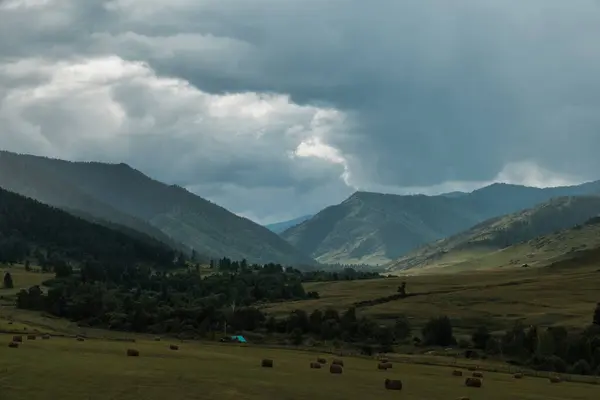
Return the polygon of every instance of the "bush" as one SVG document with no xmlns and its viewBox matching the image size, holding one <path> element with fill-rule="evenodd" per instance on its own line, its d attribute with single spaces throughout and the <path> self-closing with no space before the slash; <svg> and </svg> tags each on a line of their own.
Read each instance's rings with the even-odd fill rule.
<svg viewBox="0 0 600 400">
<path fill-rule="evenodd" d="M 552 372 L 565 373 L 567 370 L 567 365 L 564 360 L 557 356 L 540 356 L 536 355 L 530 359 L 527 363 L 528 365 L 537 370 Z"/>
<path fill-rule="evenodd" d="M 422 333 L 423 339 L 426 345 L 430 345 L 447 346 L 454 345 L 456 341 L 453 335 L 453 328 L 450 319 L 446 316 L 441 316 L 441 317 L 430 319 L 424 327 L 423 326 Z"/>
<path fill-rule="evenodd" d="M 582 359 L 578 361 L 569 368 L 569 373 L 573 374 L 582 375 L 591 375 L 592 373 L 592 369 L 588 362 Z"/>
<path fill-rule="evenodd" d="M 489 331 L 486 326 L 481 326 L 473 333 L 472 337 L 472 341 L 474 345 L 475 348 L 483 350 L 486 349 L 487 344 L 491 337 L 491 335 Z"/>
</svg>

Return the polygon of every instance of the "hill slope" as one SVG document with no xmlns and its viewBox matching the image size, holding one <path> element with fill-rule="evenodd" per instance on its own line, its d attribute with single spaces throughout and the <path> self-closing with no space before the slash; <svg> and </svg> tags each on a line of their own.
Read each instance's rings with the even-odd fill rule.
<svg viewBox="0 0 600 400">
<path fill-rule="evenodd" d="M 312 218 L 312 215 L 306 215 L 291 220 L 270 224 L 265 225 L 265 227 L 275 233 L 279 234 L 290 228 L 300 224 Z"/>
<path fill-rule="evenodd" d="M 113 164 L 70 162 L 34 156 L 0 152 L 0 186 L 60 208 L 123 225 L 146 233 L 164 241 L 170 240 L 194 249 L 197 253 L 213 257 L 245 258 L 251 262 L 278 262 L 286 264 L 311 264 L 315 261 L 298 251 L 273 232 L 247 219 L 239 217 L 223 208 L 189 192 L 182 188 L 161 183 L 124 164 Z"/>
<path fill-rule="evenodd" d="M 422 247 L 389 264 L 388 270 L 402 270 L 418 268 L 451 267 L 458 267 L 463 270 L 469 266 L 473 268 L 487 268 L 486 262 L 477 266 L 478 260 L 491 255 L 499 250 L 506 249 L 505 254 L 509 254 L 515 250 L 508 247 L 573 227 L 581 224 L 600 214 L 600 196 L 580 196 L 576 197 L 558 197 L 526 210 L 487 220 L 465 231 Z M 554 243 L 554 250 L 570 251 L 571 247 L 578 247 L 583 244 L 578 242 L 576 246 L 571 246 L 565 243 Z M 522 259 L 516 256 L 509 260 L 505 260 L 507 264 L 517 265 Z M 588 231 L 576 230 L 574 232 L 578 238 Z M 538 252 L 531 249 L 526 254 L 532 254 Z"/>
<path fill-rule="evenodd" d="M 467 194 L 431 196 L 420 195 L 406 196 L 360 192 L 354 194 L 341 204 L 326 208 L 311 219 L 282 233 L 283 237 L 300 250 L 325 263 L 348 263 L 383 264 L 400 257 L 422 245 L 453 235 L 488 219 L 528 208 L 555 197 L 594 194 L 600 193 L 600 181 L 576 186 L 543 189 L 507 184 L 494 184 Z"/>
<path fill-rule="evenodd" d="M 89 222 L 58 209 L 8 191 L 0 189 L 0 263 L 4 262 L 13 263 L 33 259 L 42 265 L 46 262 L 68 262 L 81 263 L 87 261 L 108 263 L 113 266 L 142 262 L 167 266 L 173 264 L 174 252 L 166 246 L 152 238 L 140 234 L 134 238 L 122 232 Z"/>
</svg>

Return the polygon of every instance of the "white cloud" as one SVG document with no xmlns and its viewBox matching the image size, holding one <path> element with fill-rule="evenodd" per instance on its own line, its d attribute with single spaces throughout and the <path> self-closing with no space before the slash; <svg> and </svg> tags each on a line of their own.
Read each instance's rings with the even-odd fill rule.
<svg viewBox="0 0 600 400">
<path fill-rule="evenodd" d="M 288 154 L 330 131 L 344 128 L 344 114 L 334 110 L 294 104 L 284 95 L 245 92 L 219 95 L 202 92 L 183 80 L 158 76 L 146 63 L 129 62 L 115 56 L 77 60 L 53 62 L 36 59 L 22 60 L 0 66 L 0 84 L 16 79 L 34 78 L 31 84 L 5 89 L 5 94 L 0 100 L 0 148 L 22 152 L 33 151 L 38 154 L 71 159 L 93 159 L 114 162 L 126 161 L 152 175 L 169 182 L 177 181 L 201 190 L 202 186 L 216 182 L 224 187 L 241 187 L 266 189 L 271 186 L 300 186 L 307 180 L 315 184 L 314 170 L 319 168 L 321 177 L 328 164 L 318 162 L 310 166 L 302 160 L 289 160 Z M 321 148 L 332 149 L 319 139 Z M 331 174 L 339 169 L 334 165 Z M 211 198 L 211 193 L 200 193 Z"/>
</svg>

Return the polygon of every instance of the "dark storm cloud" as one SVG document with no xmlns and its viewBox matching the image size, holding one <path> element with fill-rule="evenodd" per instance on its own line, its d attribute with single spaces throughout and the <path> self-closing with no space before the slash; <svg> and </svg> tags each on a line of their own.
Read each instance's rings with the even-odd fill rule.
<svg viewBox="0 0 600 400">
<path fill-rule="evenodd" d="M 300 136 L 286 136 L 281 133 L 298 123 L 309 129 L 312 111 L 303 111 L 288 119 L 285 109 L 278 107 L 277 118 L 255 126 L 268 132 L 251 141 L 248 135 L 234 135 L 227 139 L 205 132 L 189 135 L 191 121 L 199 111 L 189 105 L 172 108 L 149 89 L 137 90 L 137 98 L 126 91 L 135 91 L 135 84 L 121 85 L 110 90 L 137 129 L 154 115 L 150 131 L 117 140 L 123 145 L 112 154 L 166 180 L 197 188 L 220 184 L 229 191 L 217 196 L 232 209 L 267 217 L 276 194 L 284 197 L 282 203 L 293 202 L 297 193 L 324 198 L 302 202 L 322 205 L 340 200 L 353 187 L 401 192 L 407 187 L 423 188 L 448 182 L 484 182 L 506 176 L 531 184 L 599 178 L 600 162 L 594 149 L 600 148 L 600 81 L 595 77 L 600 67 L 600 8 L 597 1 L 529 0 L 454 0 L 365 1 L 351 0 L 201 0 L 143 0 L 85 1 L 55 0 L 43 5 L 0 10 L 11 17 L 0 25 L 0 60 L 17 60 L 39 56 L 56 61 L 115 55 L 127 61 L 143 61 L 160 76 L 184 79 L 200 91 L 220 95 L 246 91 L 287 95 L 299 106 L 335 108 L 347 118 L 331 127 Z M 317 135 L 328 148 L 321 148 L 318 156 L 292 157 L 300 142 Z M 44 112 L 31 106 L 23 114 L 58 131 L 50 110 Z M 0 92 L 25 85 L 25 79 L 35 80 L 35 71 L 25 77 L 13 77 L 0 84 Z M 85 126 L 87 119 L 65 113 L 58 119 Z M 143 154 L 159 148 L 161 152 L 151 164 Z M 240 189 L 253 205 L 250 211 L 238 199 Z M 72 147 L 78 154 L 95 155 L 82 145 Z M 219 128 L 231 132 L 235 125 L 219 122 Z M 329 185 L 336 188 L 333 192 L 321 188 Z M 339 178 L 345 171 L 346 186 Z M 24 128 L 13 121 L 12 129 Z"/>
</svg>

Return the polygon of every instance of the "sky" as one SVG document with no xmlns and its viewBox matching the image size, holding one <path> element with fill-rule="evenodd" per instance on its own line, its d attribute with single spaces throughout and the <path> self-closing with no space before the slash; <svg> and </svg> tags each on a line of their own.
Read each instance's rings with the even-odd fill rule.
<svg viewBox="0 0 600 400">
<path fill-rule="evenodd" d="M 497 181 L 538 186 L 553 186 L 600 179 L 600 1 L 592 0 L 87 0 L 0 0 L 0 149 L 67 159 L 124 162 L 161 181 L 182 186 L 260 224 L 290 219 L 342 201 L 356 190 L 427 194 L 472 189 Z"/>
</svg>

